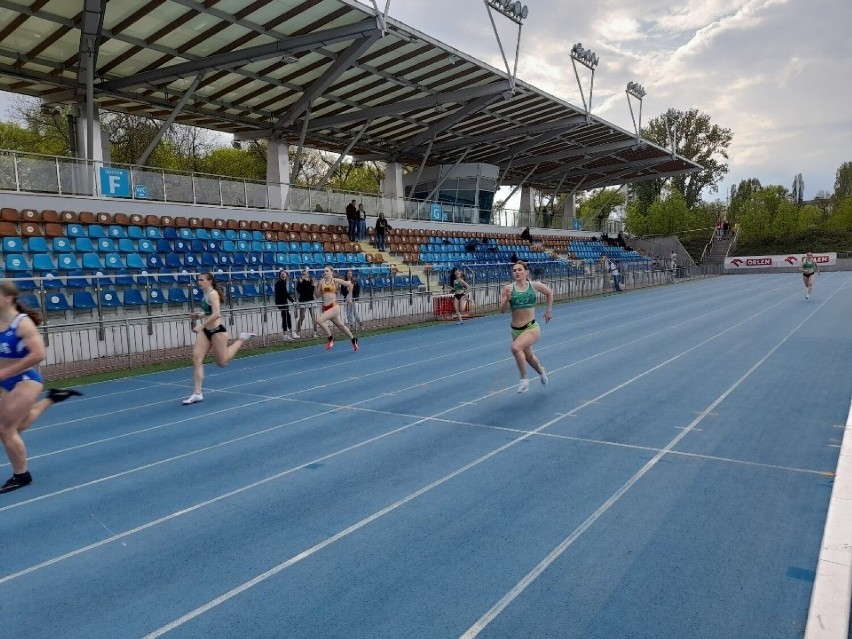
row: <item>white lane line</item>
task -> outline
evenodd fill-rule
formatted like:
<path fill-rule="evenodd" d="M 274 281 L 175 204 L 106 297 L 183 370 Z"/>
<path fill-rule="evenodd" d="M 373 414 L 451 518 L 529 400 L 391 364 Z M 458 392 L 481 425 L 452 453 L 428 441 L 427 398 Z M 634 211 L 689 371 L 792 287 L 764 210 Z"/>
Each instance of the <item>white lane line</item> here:
<path fill-rule="evenodd" d="M 289 567 L 309 557 L 341 539 L 350 535 L 389 513 L 512 447 L 543 431 L 564 418 L 558 415 L 551 420 L 448 474 L 348 527 L 210 601 L 146 635 L 143 639 L 155 639 L 211 610 L 272 577 Z M 573 414 L 669 364 L 701 346 L 710 342 L 784 301 L 764 309 L 684 351 L 618 385 L 590 400 L 583 402 L 568 414 Z M 803 321 L 744 375 L 733 387 L 724 393 L 692 424 L 698 424 L 703 417 L 725 399 L 731 391 L 777 350 L 805 321 Z M 690 430 L 685 430 L 672 440 L 667 448 L 658 453 L 644 468 L 650 469 L 667 451 L 687 435 Z M 606 503 L 615 503 L 620 496 L 630 488 L 626 485 Z M 642 476 L 638 472 L 634 483 Z"/>
<path fill-rule="evenodd" d="M 474 639 L 519 596 L 588 529 L 643 477 L 675 446 L 708 415 L 762 365 L 820 309 L 838 292 L 836 290 L 831 296 L 797 325 L 734 383 L 720 395 L 680 433 L 676 436 L 612 495 L 508 592 L 464 633 L 459 639 Z"/>
<path fill-rule="evenodd" d="M 805 632 L 804 639 L 847 639 L 849 635 L 850 605 L 852 605 L 852 404 L 851 400 L 826 519 L 824 533 L 820 550 Z"/>

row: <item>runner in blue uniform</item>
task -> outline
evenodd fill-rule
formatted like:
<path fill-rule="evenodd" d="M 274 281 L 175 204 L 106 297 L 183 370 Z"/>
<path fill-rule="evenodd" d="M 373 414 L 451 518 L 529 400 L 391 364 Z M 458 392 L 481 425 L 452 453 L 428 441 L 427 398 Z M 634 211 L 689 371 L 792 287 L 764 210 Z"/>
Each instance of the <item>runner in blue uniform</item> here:
<path fill-rule="evenodd" d="M 43 388 L 43 380 L 36 367 L 45 357 L 45 347 L 36 327 L 42 322 L 39 314 L 23 307 L 18 302 L 19 290 L 12 281 L 4 280 L 0 282 L 0 438 L 13 468 L 13 475 L 0 489 L 0 493 L 9 492 L 30 484 L 32 479 L 27 467 L 26 448 L 20 434 L 34 422 L 42 412 L 55 403 L 81 393 L 72 389 L 52 389 L 47 397 L 37 402 L 38 397 Z"/>
<path fill-rule="evenodd" d="M 535 318 L 535 310 L 537 293 L 541 293 L 547 300 L 547 307 L 543 315 L 545 322 L 549 322 L 552 318 L 553 293 L 549 287 L 542 283 L 529 280 L 529 264 L 519 260 L 512 267 L 514 281 L 503 289 L 499 308 L 501 312 L 506 312 L 510 307 L 512 312 L 511 332 L 513 341 L 511 350 L 520 372 L 520 381 L 517 392 L 524 393 L 529 390 L 529 381 L 527 377 L 527 363 L 537 372 L 543 385 L 548 384 L 548 378 L 545 370 L 531 348 L 540 339 L 540 328 Z"/>

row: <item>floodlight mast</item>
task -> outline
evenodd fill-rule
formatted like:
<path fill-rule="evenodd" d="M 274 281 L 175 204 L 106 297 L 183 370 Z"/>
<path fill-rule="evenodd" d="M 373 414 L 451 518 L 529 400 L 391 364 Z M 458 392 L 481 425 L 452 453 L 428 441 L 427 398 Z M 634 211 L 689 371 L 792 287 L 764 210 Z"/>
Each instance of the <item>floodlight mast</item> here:
<path fill-rule="evenodd" d="M 483 0 L 487 10 L 490 21 L 502 55 L 509 79 L 510 91 L 514 96 L 521 37 L 522 25 L 523 21 L 528 17 L 529 9 L 518 0 Z M 511 71 L 493 15 L 492 10 L 496 11 L 518 25 L 518 29 L 514 64 Z"/>
<path fill-rule="evenodd" d="M 672 158 L 675 159 L 676 155 L 677 127 L 679 120 L 679 114 L 675 109 L 671 108 L 664 114 L 667 124 L 667 133 L 670 141 Z"/>
<path fill-rule="evenodd" d="M 628 104 L 636 133 L 637 143 L 640 139 L 642 108 L 643 99 L 646 94 L 644 87 L 636 82 L 630 80 L 626 87 L 626 93 Z M 631 96 L 637 99 L 639 103 L 638 124 L 635 117 L 632 105 Z"/>
<path fill-rule="evenodd" d="M 598 65 L 599 61 L 599 57 L 592 51 L 584 48 L 581 43 L 577 43 L 572 47 L 570 56 L 586 114 L 587 123 L 591 121 L 591 112 L 595 69 Z M 587 103 L 585 96 L 577 67 L 577 62 L 591 71 L 589 98 Z"/>

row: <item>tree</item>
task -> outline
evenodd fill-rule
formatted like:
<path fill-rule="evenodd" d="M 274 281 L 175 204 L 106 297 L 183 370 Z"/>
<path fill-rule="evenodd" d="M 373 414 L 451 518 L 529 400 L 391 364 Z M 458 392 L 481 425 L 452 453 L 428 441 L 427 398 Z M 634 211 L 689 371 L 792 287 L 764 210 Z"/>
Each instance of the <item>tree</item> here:
<path fill-rule="evenodd" d="M 702 167 L 698 172 L 670 178 L 673 189 L 682 193 L 688 207 L 692 208 L 700 199 L 702 191 L 706 188 L 712 193 L 718 190 L 718 182 L 730 171 L 727 164 L 728 154 L 727 150 L 734 138 L 731 130 L 711 123 L 710 116 L 693 109 L 686 111 L 671 109 L 666 113 L 651 120 L 643 131 L 643 137 L 669 149 L 673 145 L 677 154 L 693 161 Z M 673 141 L 669 127 L 670 122 L 676 122 Z M 645 190 L 652 191 L 654 187 L 649 185 L 640 187 Z"/>
<path fill-rule="evenodd" d="M 731 185 L 727 218 L 730 223 L 734 223 L 738 221 L 741 210 L 744 204 L 750 201 L 753 195 L 761 190 L 762 186 L 760 182 L 757 178 L 743 180 L 737 185 Z"/>
<path fill-rule="evenodd" d="M 692 227 L 693 217 L 682 194 L 674 188 L 664 199 L 659 199 L 652 204 L 647 216 L 648 233 L 654 235 L 674 235 Z"/>
<path fill-rule="evenodd" d="M 586 193 L 583 200 L 579 205 L 577 212 L 577 217 L 586 220 L 595 220 L 599 223 L 607 220 L 612 212 L 618 207 L 625 203 L 626 197 L 620 189 L 608 190 L 604 188 L 600 190 Z"/>
<path fill-rule="evenodd" d="M 833 197 L 838 200 L 843 198 L 852 196 L 852 162 L 845 162 L 837 169 Z"/>

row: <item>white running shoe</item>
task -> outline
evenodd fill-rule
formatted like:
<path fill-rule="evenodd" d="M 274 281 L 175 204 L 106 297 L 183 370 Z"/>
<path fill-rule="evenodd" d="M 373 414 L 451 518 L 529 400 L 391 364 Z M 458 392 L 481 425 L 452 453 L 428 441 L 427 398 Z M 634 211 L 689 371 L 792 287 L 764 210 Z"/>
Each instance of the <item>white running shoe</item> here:
<path fill-rule="evenodd" d="M 809 300 L 809 294 L 806 294 L 805 297 L 806 300 Z"/>
<path fill-rule="evenodd" d="M 283 340 L 286 341 L 293 341 L 293 339 L 290 333 L 285 332 L 283 335 Z"/>
<path fill-rule="evenodd" d="M 256 336 L 256 334 L 255 333 L 247 332 L 241 332 L 243 333 L 239 333 L 238 338 L 239 340 L 246 341 Z"/>
<path fill-rule="evenodd" d="M 296 331 L 292 331 L 291 334 L 292 339 L 297 340 L 295 339 L 299 339 L 299 335 Z"/>
<path fill-rule="evenodd" d="M 546 371 L 543 371 L 540 375 L 540 380 L 542 385 L 547 385 L 549 380 Z"/>
<path fill-rule="evenodd" d="M 203 394 L 199 393 L 192 393 L 188 399 L 182 401 L 183 405 L 188 405 L 196 403 L 203 401 Z"/>
<path fill-rule="evenodd" d="M 529 387 L 529 380 L 525 378 L 521 379 L 517 390 L 518 393 L 525 393 L 528 391 Z"/>

